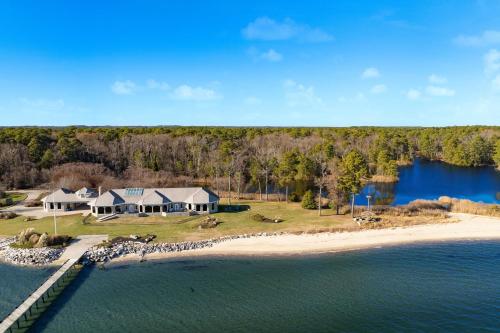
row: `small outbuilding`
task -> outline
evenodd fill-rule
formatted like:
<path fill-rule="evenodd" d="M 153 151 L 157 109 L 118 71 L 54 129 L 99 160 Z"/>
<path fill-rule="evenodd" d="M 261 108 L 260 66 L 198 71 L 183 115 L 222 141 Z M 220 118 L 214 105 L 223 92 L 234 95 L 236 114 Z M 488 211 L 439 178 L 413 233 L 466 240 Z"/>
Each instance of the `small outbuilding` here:
<path fill-rule="evenodd" d="M 83 188 L 75 192 L 65 188 L 61 188 L 56 191 L 50 194 L 42 199 L 43 207 L 44 211 L 68 211 L 78 209 L 89 209 L 88 205 L 89 201 L 93 198 L 97 196 L 95 191 L 87 188 Z"/>

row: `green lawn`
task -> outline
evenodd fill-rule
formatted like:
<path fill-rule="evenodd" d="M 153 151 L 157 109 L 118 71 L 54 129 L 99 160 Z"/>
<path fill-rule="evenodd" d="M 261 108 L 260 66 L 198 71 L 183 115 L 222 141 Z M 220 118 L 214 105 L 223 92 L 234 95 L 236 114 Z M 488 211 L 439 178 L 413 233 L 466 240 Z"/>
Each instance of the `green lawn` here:
<path fill-rule="evenodd" d="M 247 205 L 251 208 L 245 211 L 232 213 L 226 212 L 211 214 L 223 223 L 214 228 L 201 230 L 197 227 L 204 216 L 188 217 L 163 217 L 159 216 L 141 217 L 124 216 L 107 222 L 98 222 L 92 217 L 87 224 L 83 224 L 83 217 L 79 215 L 62 216 L 57 218 L 58 233 L 74 236 L 86 234 L 107 234 L 111 237 L 120 236 L 127 236 L 131 234 L 154 234 L 158 236 L 157 241 L 176 242 L 186 240 L 193 240 L 204 239 L 222 236 L 249 233 L 285 231 L 290 232 L 329 230 L 336 230 L 340 228 L 348 228 L 353 226 L 352 220 L 347 216 L 335 216 L 331 210 L 323 210 L 323 216 L 319 217 L 317 211 L 303 210 L 298 203 L 289 203 L 242 201 L 239 205 Z M 0 220 L 0 235 L 14 235 L 24 228 L 33 227 L 39 232 L 47 232 L 52 234 L 54 230 L 53 218 L 49 217 L 34 221 L 24 222 L 25 217 L 21 216 L 10 220 Z M 285 220 L 281 223 L 264 223 L 255 221 L 250 217 L 255 214 L 261 214 L 269 218 L 280 218 Z"/>
<path fill-rule="evenodd" d="M 27 193 L 11 192 L 10 193 L 6 193 L 6 197 L 1 199 L 0 200 L 0 207 L 4 208 L 10 206 L 14 205 L 21 201 L 25 200 L 27 197 Z M 12 204 L 11 204 L 4 206 L 4 203 L 9 199 L 13 200 L 12 201 Z"/>

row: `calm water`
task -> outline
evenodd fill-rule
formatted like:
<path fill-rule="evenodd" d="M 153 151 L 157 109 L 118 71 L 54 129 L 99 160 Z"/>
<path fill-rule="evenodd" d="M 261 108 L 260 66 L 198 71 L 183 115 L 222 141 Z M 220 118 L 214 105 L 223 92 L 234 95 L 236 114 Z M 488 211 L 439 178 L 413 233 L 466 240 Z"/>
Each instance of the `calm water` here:
<path fill-rule="evenodd" d="M 392 184 L 385 183 L 371 184 L 367 185 L 363 190 L 361 194 L 356 197 L 356 204 L 363 205 L 367 205 L 367 200 L 366 195 L 370 194 L 375 197 L 377 204 L 405 204 L 416 199 L 436 199 L 442 196 L 448 196 L 458 198 L 469 199 L 473 201 L 488 203 L 500 203 L 500 172 L 491 167 L 483 167 L 471 168 L 454 166 L 439 162 L 433 162 L 417 159 L 412 166 L 402 167 L 399 170 L 399 182 Z"/>
<path fill-rule="evenodd" d="M 279 332 L 500 332 L 500 242 L 461 242 L 405 246 L 312 257 L 248 259 L 222 259 L 151 262 L 112 267 L 107 270 L 89 269 L 80 275 L 38 325 L 37 332 Z M 2 275 L 13 288 L 16 278 Z M 24 278 L 15 288 L 24 291 Z M 3 299 L 6 287 L 2 283 L 0 290 Z M 33 272 L 23 271 L 19 275 L 32 276 Z"/>
<path fill-rule="evenodd" d="M 53 268 L 35 268 L 19 267 L 8 265 L 0 264 L 0 320 L 6 316 L 17 306 L 23 302 L 25 298 L 40 286 L 50 275 L 53 271 Z"/>

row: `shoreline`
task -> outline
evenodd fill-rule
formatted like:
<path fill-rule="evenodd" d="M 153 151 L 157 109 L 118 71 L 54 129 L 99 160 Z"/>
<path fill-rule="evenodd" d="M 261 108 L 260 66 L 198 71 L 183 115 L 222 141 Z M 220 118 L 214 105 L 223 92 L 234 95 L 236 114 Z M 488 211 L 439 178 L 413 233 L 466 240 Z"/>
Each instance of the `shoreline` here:
<path fill-rule="evenodd" d="M 340 232 L 325 232 L 310 234 L 273 234 L 237 237 L 197 248 L 178 251 L 164 251 L 146 253 L 142 257 L 138 252 L 130 254 L 122 254 L 100 264 L 109 265 L 153 260 L 168 260 L 206 258 L 220 258 L 251 257 L 256 258 L 305 256 L 335 253 L 420 243 L 438 243 L 460 241 L 500 240 L 500 218 L 494 217 L 461 213 L 450 213 L 450 223 L 423 224 L 401 227 Z M 45 265 L 36 265 L 40 267 L 51 267 L 59 265 L 57 260 Z M 0 258 L 0 264 L 13 264 Z"/>
<path fill-rule="evenodd" d="M 299 235 L 289 234 L 235 239 L 215 244 L 211 247 L 180 252 L 160 253 L 152 253 L 144 256 L 144 261 L 152 260 L 204 258 L 251 257 L 276 257 L 301 256 L 327 254 L 409 244 L 424 243 L 434 243 L 460 241 L 500 240 L 500 218 L 458 213 L 453 213 L 452 217 L 458 218 L 458 222 L 438 224 L 429 224 L 381 229 L 366 230 L 351 232 L 304 234 Z M 143 258 L 137 254 L 129 254 L 111 260 L 107 264 L 138 262 Z"/>

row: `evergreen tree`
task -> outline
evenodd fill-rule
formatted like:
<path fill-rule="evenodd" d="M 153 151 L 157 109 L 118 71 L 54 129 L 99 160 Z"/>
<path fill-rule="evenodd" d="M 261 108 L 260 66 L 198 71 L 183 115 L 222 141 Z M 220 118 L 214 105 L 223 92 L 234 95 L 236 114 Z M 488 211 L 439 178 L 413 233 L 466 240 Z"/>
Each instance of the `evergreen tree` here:
<path fill-rule="evenodd" d="M 54 161 L 54 155 L 51 149 L 47 149 L 43 154 L 43 155 L 40 162 L 40 166 L 43 168 L 48 169 L 53 165 Z"/>
<path fill-rule="evenodd" d="M 495 147 L 495 152 L 493 158 L 495 162 L 497 167 L 500 168 L 500 139 L 497 139 Z"/>
<path fill-rule="evenodd" d="M 305 193 L 302 200 L 302 208 L 307 209 L 315 209 L 317 208 L 317 204 L 314 197 L 313 192 L 310 190 L 309 190 L 305 192 Z"/>

